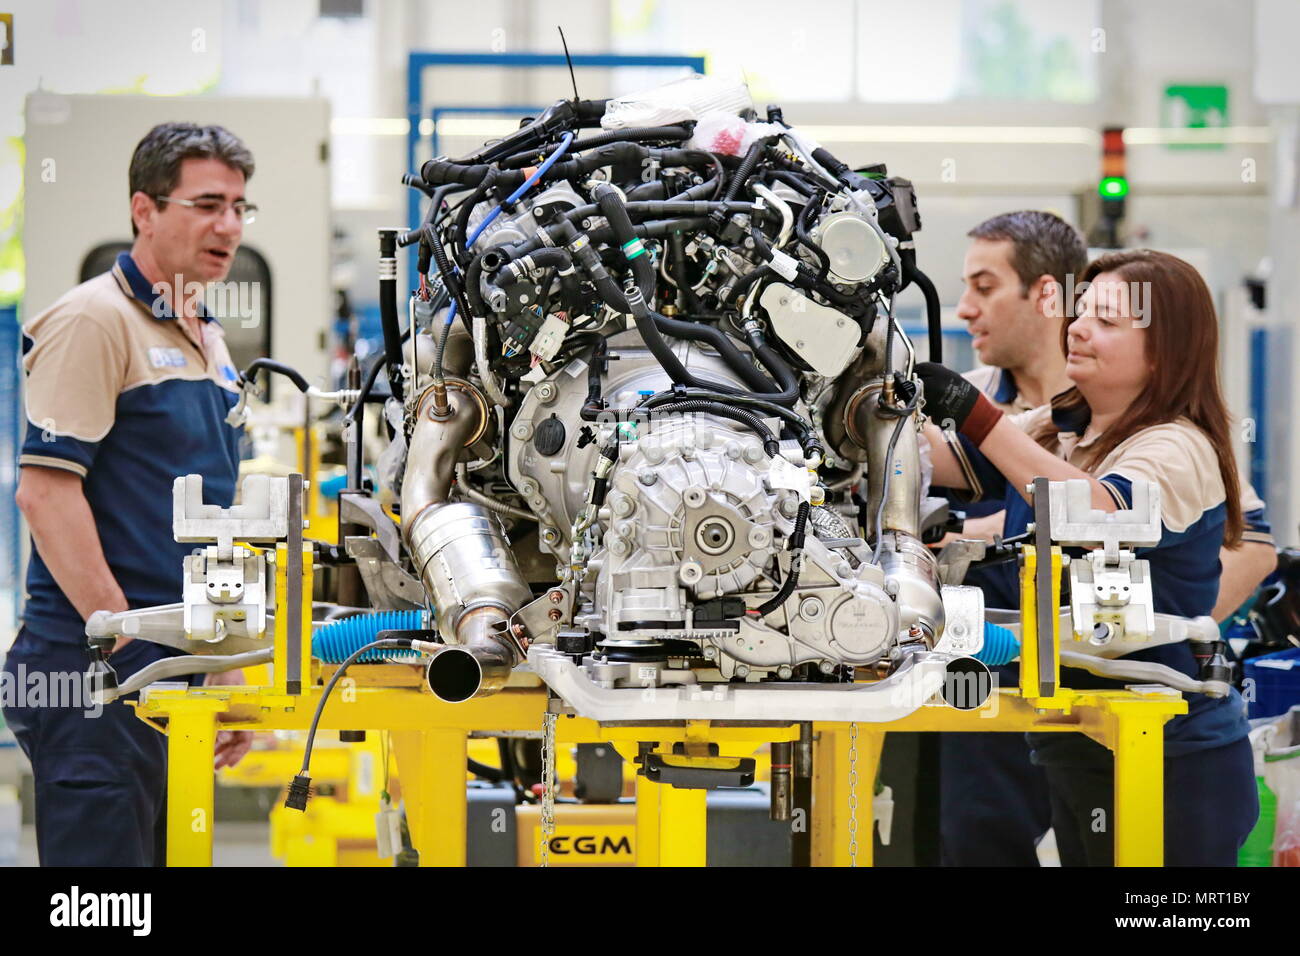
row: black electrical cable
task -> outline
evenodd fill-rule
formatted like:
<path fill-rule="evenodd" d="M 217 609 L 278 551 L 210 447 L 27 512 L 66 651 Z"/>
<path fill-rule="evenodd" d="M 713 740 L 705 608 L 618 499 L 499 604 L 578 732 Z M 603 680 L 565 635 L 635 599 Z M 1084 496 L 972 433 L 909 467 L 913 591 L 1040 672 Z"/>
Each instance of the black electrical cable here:
<path fill-rule="evenodd" d="M 769 457 L 775 458 L 780 454 L 779 443 L 774 434 L 758 416 L 742 408 L 715 401 L 694 399 L 662 403 L 654 407 L 653 411 L 663 414 L 682 413 L 704 413 L 738 422 L 747 426 L 760 437 L 764 451 Z"/>
<path fill-rule="evenodd" d="M 817 440 L 815 429 L 809 421 L 792 409 L 772 402 L 744 395 L 688 388 L 680 391 L 663 391 L 647 397 L 641 401 L 637 407 L 652 409 L 671 401 L 686 399 L 698 399 L 742 405 L 782 419 L 798 433 L 801 446 L 807 454 L 811 450 L 821 450 L 821 443 Z"/>
<path fill-rule="evenodd" d="M 304 810 L 310 794 L 310 782 L 309 768 L 316 734 L 324 708 L 336 684 L 350 666 L 366 652 L 377 649 L 410 649 L 414 643 L 411 639 L 393 639 L 389 638 L 370 642 L 356 649 L 343 660 L 325 685 L 308 730 L 303 760 L 299 773 L 290 784 L 284 806 L 290 809 Z"/>
<path fill-rule="evenodd" d="M 380 372 L 385 365 L 385 359 L 381 355 L 370 367 L 359 394 L 357 398 L 349 408 L 344 417 L 345 422 L 357 421 L 359 431 L 364 418 L 364 405 L 369 398 L 374 385 Z"/>
<path fill-rule="evenodd" d="M 794 527 L 788 539 L 791 561 L 790 570 L 775 595 L 752 612 L 761 618 L 781 607 L 794 591 L 800 575 L 801 555 L 804 543 L 807 523 L 810 511 L 810 502 L 801 500 L 796 514 Z"/>

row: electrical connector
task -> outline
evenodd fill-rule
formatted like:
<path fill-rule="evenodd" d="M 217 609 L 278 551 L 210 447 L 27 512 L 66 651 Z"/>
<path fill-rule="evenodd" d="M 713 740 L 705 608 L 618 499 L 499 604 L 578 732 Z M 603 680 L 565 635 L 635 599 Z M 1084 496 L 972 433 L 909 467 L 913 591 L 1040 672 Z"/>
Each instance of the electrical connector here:
<path fill-rule="evenodd" d="M 309 775 L 303 773 L 295 776 L 289 787 L 284 806 L 288 809 L 304 811 L 311 794 L 311 779 Z"/>

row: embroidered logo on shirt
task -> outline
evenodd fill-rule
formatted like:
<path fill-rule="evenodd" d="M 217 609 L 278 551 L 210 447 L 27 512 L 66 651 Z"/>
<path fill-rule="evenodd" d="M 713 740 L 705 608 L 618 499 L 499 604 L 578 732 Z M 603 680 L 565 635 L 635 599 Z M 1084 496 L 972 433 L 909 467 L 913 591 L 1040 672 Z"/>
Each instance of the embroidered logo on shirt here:
<path fill-rule="evenodd" d="M 150 347 L 149 352 L 149 360 L 153 368 L 183 367 L 188 363 L 181 349 L 177 348 L 157 347 Z"/>

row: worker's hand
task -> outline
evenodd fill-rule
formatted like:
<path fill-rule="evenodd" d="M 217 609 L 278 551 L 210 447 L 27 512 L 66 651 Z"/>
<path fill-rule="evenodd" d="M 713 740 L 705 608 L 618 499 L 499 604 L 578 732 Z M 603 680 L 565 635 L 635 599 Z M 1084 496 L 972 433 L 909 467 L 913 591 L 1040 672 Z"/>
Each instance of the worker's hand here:
<path fill-rule="evenodd" d="M 219 770 L 225 767 L 232 767 L 238 764 L 250 749 L 253 741 L 253 731 L 239 730 L 220 730 L 217 734 L 214 751 L 214 769 Z M 205 686 L 241 686 L 247 682 L 242 670 L 237 669 L 232 671 L 208 674 L 205 678 Z M 218 720 L 231 718 L 229 714 L 219 714 Z"/>
<path fill-rule="evenodd" d="M 924 412 L 936 425 L 945 431 L 955 430 L 965 435 L 978 446 L 1002 416 L 1002 412 L 973 384 L 957 373 L 938 363 L 926 362 L 917 364 L 915 371 L 922 382 L 925 401 Z"/>
<path fill-rule="evenodd" d="M 225 767 L 233 767 L 239 763 L 250 749 L 254 736 L 253 731 L 243 730 L 222 730 L 217 733 L 214 750 L 214 770 L 219 770 Z"/>

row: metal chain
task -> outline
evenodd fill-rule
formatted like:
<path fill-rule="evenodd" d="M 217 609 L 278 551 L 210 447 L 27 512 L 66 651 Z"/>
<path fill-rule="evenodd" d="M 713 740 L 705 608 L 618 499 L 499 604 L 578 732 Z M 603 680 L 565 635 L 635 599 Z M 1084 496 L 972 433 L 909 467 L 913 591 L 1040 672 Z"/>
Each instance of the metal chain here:
<path fill-rule="evenodd" d="M 541 839 L 539 851 L 540 867 L 548 867 L 551 841 L 555 830 L 555 754 L 556 714 L 548 711 L 543 716 L 542 761 L 541 828 Z"/>
<path fill-rule="evenodd" d="M 857 761 L 858 757 L 857 743 L 858 727 L 857 722 L 850 722 L 849 727 L 849 743 L 848 758 L 849 766 L 848 781 L 849 793 L 848 797 L 849 819 L 848 826 L 850 867 L 857 867 L 857 830 L 858 826 L 857 813 L 858 799 L 857 795 L 858 783 Z"/>

